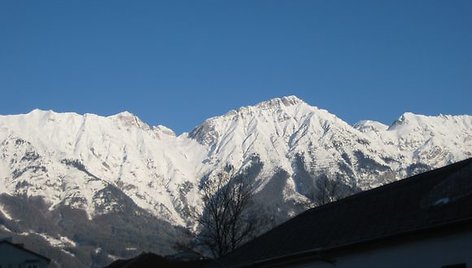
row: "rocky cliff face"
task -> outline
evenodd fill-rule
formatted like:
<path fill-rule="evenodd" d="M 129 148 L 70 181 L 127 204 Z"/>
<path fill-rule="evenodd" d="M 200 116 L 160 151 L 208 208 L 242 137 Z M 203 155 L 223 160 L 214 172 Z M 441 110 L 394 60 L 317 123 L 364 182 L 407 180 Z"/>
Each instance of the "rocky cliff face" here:
<path fill-rule="evenodd" d="M 185 239 L 187 230 L 192 231 L 196 226 L 195 217 L 204 207 L 198 188 L 201 179 L 223 170 L 226 165 L 234 166 L 235 173 L 244 173 L 250 179 L 258 182 L 256 198 L 259 204 L 276 223 L 300 212 L 318 201 L 319 181 L 325 180 L 339 182 L 346 191 L 364 190 L 392 181 L 467 158 L 472 157 L 472 116 L 427 116 L 405 113 L 390 126 L 374 121 L 363 121 L 351 126 L 327 111 L 312 106 L 293 96 L 288 96 L 231 111 L 224 115 L 208 119 L 189 133 L 176 136 L 171 129 L 161 126 L 149 126 L 127 111 L 107 118 L 91 114 L 58 113 L 36 110 L 24 115 L 0 116 L 0 234 L 31 240 L 39 249 L 46 244 L 56 249 L 55 253 L 60 260 L 69 260 L 74 256 L 82 262 L 76 265 L 104 264 L 116 256 L 133 255 L 136 251 L 149 250 L 164 254 L 173 252 L 172 244 L 177 239 Z M 109 247 L 104 241 L 115 241 Z M 33 217 L 24 211 L 31 211 Z"/>

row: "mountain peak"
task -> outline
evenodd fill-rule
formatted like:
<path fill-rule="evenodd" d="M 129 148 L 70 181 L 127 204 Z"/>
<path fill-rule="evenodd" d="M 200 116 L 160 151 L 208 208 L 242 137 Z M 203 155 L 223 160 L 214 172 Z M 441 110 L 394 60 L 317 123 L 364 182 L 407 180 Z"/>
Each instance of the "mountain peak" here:
<path fill-rule="evenodd" d="M 158 125 L 153 127 L 154 130 L 160 133 L 167 134 L 165 135 L 176 137 L 176 136 L 175 132 L 171 129 L 165 126 L 161 125 Z"/>
<path fill-rule="evenodd" d="M 252 115 L 255 113 L 263 111 L 276 111 L 283 110 L 286 108 L 304 104 L 307 106 L 310 106 L 304 102 L 304 101 L 293 95 L 289 96 L 279 97 L 260 102 L 254 105 L 245 106 L 235 109 L 229 111 L 222 116 L 218 116 L 212 117 L 206 120 L 203 124 L 222 118 L 228 118 L 239 117 L 240 115 L 244 116 L 249 114 Z"/>
<path fill-rule="evenodd" d="M 51 110 L 44 110 L 37 108 L 34 109 L 28 113 L 34 114 L 43 113 L 54 112 Z"/>
<path fill-rule="evenodd" d="M 132 127 L 136 127 L 141 128 L 146 130 L 150 130 L 151 128 L 148 124 L 144 123 L 141 119 L 132 113 L 127 111 L 124 111 L 107 117 L 119 121 L 117 122 L 121 122 L 126 125 Z"/>
<path fill-rule="evenodd" d="M 57 113 L 52 110 L 44 110 L 36 108 L 37 109 L 34 109 L 28 113 L 27 114 L 27 115 L 38 116 L 49 116 Z"/>
<path fill-rule="evenodd" d="M 372 131 L 377 132 L 384 131 L 388 129 L 388 126 L 380 122 L 371 120 L 363 120 L 353 125 L 354 128 L 362 132 L 370 132 Z"/>
<path fill-rule="evenodd" d="M 417 115 L 411 112 L 406 112 L 404 113 L 400 116 L 399 121 L 405 121 L 410 120 L 416 117 L 420 116 L 422 115 Z"/>
<path fill-rule="evenodd" d="M 307 105 L 304 101 L 299 98 L 295 96 L 291 95 L 292 96 L 287 96 L 274 98 L 264 101 L 258 103 L 254 105 L 240 107 L 240 108 L 230 111 L 223 116 L 233 116 L 237 114 L 241 114 L 252 113 L 255 111 L 267 110 L 271 110 L 275 111 L 304 104 Z M 219 117 L 214 117 L 215 119 Z"/>
<path fill-rule="evenodd" d="M 292 106 L 305 103 L 304 101 L 297 97 L 293 95 L 289 96 L 287 96 L 275 98 L 265 101 L 259 103 L 254 106 L 255 107 L 259 108 L 263 108 L 278 107 L 276 108 L 287 106 Z"/>
<path fill-rule="evenodd" d="M 122 111 L 124 112 L 120 112 L 116 114 L 109 116 L 112 117 L 119 117 L 132 118 L 137 117 L 134 114 L 128 111 Z"/>

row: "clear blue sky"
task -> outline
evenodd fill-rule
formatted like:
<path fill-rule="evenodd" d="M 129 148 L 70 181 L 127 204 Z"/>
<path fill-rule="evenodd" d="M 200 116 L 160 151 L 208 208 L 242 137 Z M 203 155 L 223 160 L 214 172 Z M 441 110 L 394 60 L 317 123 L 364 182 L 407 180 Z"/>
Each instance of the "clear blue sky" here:
<path fill-rule="evenodd" d="M 125 110 L 132 112 L 149 124 L 164 124 L 177 132 L 188 131 L 208 117 L 218 115 L 237 107 L 284 95 L 296 95 L 310 104 L 326 109 L 350 123 L 363 119 L 373 119 L 389 124 L 405 111 L 431 115 L 442 114 L 472 114 L 472 0 L 343 1 L 299 0 L 197 1 L 104 1 L 46 1 L 0 0 L 0 114 L 26 113 L 35 108 L 109 115 Z"/>

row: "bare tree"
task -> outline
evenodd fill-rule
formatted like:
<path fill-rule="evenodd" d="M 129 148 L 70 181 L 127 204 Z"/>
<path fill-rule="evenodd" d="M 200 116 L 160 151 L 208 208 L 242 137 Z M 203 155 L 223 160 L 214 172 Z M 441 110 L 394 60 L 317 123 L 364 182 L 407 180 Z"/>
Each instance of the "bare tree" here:
<path fill-rule="evenodd" d="M 319 176 L 315 181 L 315 188 L 314 201 L 316 206 L 318 206 L 333 202 L 346 197 L 358 191 L 355 187 L 350 186 L 342 182 L 341 178 L 330 179 L 326 176 Z"/>
<path fill-rule="evenodd" d="M 216 258 L 230 252 L 251 238 L 255 235 L 258 220 L 249 210 L 252 204 L 252 199 L 254 192 L 254 184 L 245 180 L 245 176 L 231 176 L 231 166 L 224 171 L 218 174 L 211 179 L 204 180 L 201 185 L 201 190 L 205 204 L 205 208 L 202 215 L 199 219 L 201 230 L 197 238 L 199 243 L 211 251 L 212 255 Z"/>

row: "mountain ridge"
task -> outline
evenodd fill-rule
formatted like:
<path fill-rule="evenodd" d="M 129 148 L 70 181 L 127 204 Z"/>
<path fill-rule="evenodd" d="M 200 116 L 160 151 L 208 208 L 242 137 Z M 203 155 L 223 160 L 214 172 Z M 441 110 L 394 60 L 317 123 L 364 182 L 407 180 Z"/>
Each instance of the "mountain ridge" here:
<path fill-rule="evenodd" d="M 58 256 L 67 257 L 66 249 L 79 256 L 90 250 L 94 260 L 83 256 L 84 263 L 89 267 L 93 262 L 99 266 L 116 256 L 125 257 L 130 253 L 125 248 L 137 248 L 132 236 L 119 242 L 126 246 L 114 248 L 90 239 L 85 229 L 106 217 L 123 224 L 120 229 L 141 238 L 138 229 L 129 229 L 123 220 L 133 216 L 135 222 L 159 222 L 163 239 L 158 248 L 142 247 L 141 250 L 153 250 L 159 253 L 172 253 L 172 243 L 199 229 L 195 216 L 200 214 L 205 207 L 198 189 L 201 180 L 225 170 L 228 165 L 233 167 L 234 175 L 243 174 L 260 185 L 254 195 L 260 212 L 270 216 L 272 224 L 276 224 L 318 203 L 319 181 L 325 180 L 339 182 L 346 191 L 365 190 L 427 170 L 472 157 L 472 115 L 453 115 L 424 116 L 406 112 L 389 126 L 375 121 L 365 120 L 351 125 L 326 110 L 312 106 L 295 96 L 287 96 L 232 110 L 222 115 L 209 118 L 188 132 L 177 135 L 164 125 L 150 126 L 131 113 L 126 111 L 111 116 L 99 116 L 94 114 L 60 113 L 35 109 L 28 114 L 0 116 L 0 193 L 5 203 L 0 199 L 0 228 L 6 228 L 3 232 L 24 239 L 36 233 L 73 242 L 75 246 L 50 246 L 59 250 Z M 48 233 L 33 226 L 25 227 L 14 220 L 30 221 L 22 215 L 22 208 L 7 200 L 18 199 L 20 203 L 36 198 L 44 200 L 39 205 L 58 234 Z M 84 226 L 78 226 L 72 222 L 62 225 L 57 223 L 56 215 L 71 214 Z M 110 229 L 100 236 L 112 237 L 117 228 Z M 94 253 L 99 247 L 101 254 Z"/>
<path fill-rule="evenodd" d="M 188 131 L 185 131 L 175 136 L 180 136 L 186 133 L 188 133 L 199 127 L 200 125 L 209 120 L 223 117 L 246 111 L 252 108 L 268 108 L 281 105 L 279 104 L 288 105 L 304 104 L 321 111 L 330 112 L 327 110 L 310 105 L 301 99 L 294 95 L 289 95 L 287 96 L 277 97 L 251 105 L 244 106 L 234 109 L 232 109 L 225 113 L 211 117 L 203 121 L 198 125 L 192 128 Z M 112 118 L 135 118 L 142 124 L 147 126 L 150 128 L 165 128 L 175 133 L 175 131 L 171 128 L 161 124 L 153 125 L 147 123 L 141 120 L 138 116 L 131 112 L 126 110 L 110 115 L 101 115 L 94 113 L 82 113 L 84 114 L 73 112 L 57 112 L 51 109 L 45 110 L 36 108 L 27 113 L 17 114 L 0 114 L 0 118 L 13 117 L 20 117 L 34 114 L 51 115 L 69 115 L 86 117 L 91 116 L 91 117 Z M 369 122 L 376 123 L 387 126 L 389 128 L 395 125 L 399 121 L 405 120 L 404 118 L 420 117 L 435 118 L 466 118 L 472 115 L 460 114 L 455 115 L 449 114 L 428 115 L 418 114 L 411 112 L 404 112 L 396 119 L 388 125 L 383 122 L 367 119 L 360 120 L 352 124 L 345 123 L 353 127 L 364 122 Z"/>

